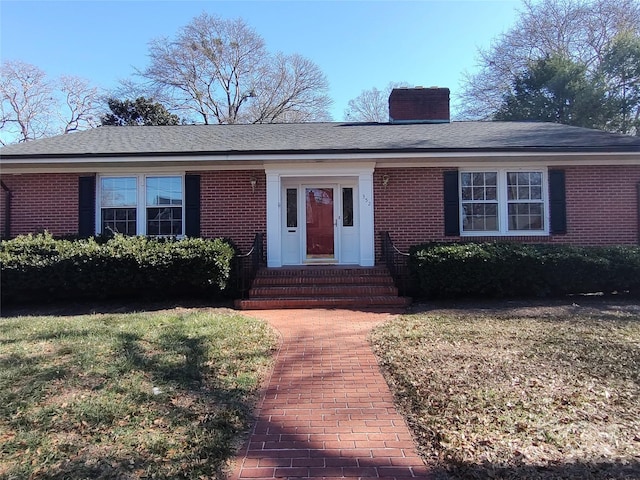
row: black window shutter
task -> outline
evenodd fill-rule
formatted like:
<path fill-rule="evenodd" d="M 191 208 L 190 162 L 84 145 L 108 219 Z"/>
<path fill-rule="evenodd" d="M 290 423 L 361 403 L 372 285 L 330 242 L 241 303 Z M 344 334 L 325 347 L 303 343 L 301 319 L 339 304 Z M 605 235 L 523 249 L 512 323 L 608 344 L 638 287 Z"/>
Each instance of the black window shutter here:
<path fill-rule="evenodd" d="M 200 175 L 185 175 L 185 235 L 189 237 L 200 237 Z"/>
<path fill-rule="evenodd" d="M 637 185 L 637 207 L 638 227 L 638 242 L 640 245 L 640 181 Z"/>
<path fill-rule="evenodd" d="M 565 170 L 549 170 L 549 188 L 550 210 L 550 232 L 553 234 L 565 234 L 567 230 L 566 205 Z"/>
<path fill-rule="evenodd" d="M 82 238 L 86 238 L 92 236 L 96 233 L 95 224 L 95 176 L 85 176 L 79 177 L 78 200 L 79 207 L 78 228 L 78 235 Z"/>
<path fill-rule="evenodd" d="M 459 218 L 460 212 L 458 183 L 459 179 L 458 171 L 444 171 L 444 210 L 445 236 L 456 236 L 460 235 L 460 222 Z"/>

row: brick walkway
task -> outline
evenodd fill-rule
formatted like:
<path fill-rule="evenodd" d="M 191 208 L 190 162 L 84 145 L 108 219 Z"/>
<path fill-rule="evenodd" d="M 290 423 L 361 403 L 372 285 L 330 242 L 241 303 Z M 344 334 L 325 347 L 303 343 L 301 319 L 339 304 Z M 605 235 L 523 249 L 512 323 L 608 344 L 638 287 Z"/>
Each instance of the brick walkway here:
<path fill-rule="evenodd" d="M 248 442 L 240 453 L 233 479 L 254 478 L 350 478 L 371 477 L 392 479 L 429 478 L 428 471 L 416 453 L 412 438 L 402 417 L 395 411 L 392 395 L 379 371 L 375 358 L 366 340 L 367 335 L 373 327 L 390 318 L 390 314 L 339 310 L 272 310 L 251 312 L 252 316 L 266 320 L 282 334 L 282 344 L 271 379 L 259 408 L 259 416 Z"/>

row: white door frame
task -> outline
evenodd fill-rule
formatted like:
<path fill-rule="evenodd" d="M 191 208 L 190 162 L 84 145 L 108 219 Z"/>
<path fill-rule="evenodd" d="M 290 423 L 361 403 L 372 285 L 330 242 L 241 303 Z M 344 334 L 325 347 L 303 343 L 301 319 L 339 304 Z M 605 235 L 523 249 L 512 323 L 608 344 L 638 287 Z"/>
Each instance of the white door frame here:
<path fill-rule="evenodd" d="M 284 179 L 299 179 L 303 184 L 340 183 L 341 178 L 348 178 L 356 180 L 358 196 L 357 202 L 359 217 L 359 266 L 373 266 L 375 262 L 373 180 L 374 162 L 343 164 L 337 165 L 333 164 L 291 166 L 291 164 L 278 164 L 266 166 L 265 171 L 266 175 L 267 223 L 266 241 L 267 245 L 267 267 L 279 267 L 283 266 L 282 257 L 282 227 L 283 217 L 286 213 L 282 201 L 282 183 Z"/>

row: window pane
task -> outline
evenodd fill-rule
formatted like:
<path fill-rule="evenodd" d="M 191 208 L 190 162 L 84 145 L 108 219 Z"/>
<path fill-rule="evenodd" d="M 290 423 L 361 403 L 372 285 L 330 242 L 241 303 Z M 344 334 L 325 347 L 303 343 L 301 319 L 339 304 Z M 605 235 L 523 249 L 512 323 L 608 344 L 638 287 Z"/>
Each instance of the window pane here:
<path fill-rule="evenodd" d="M 118 233 L 126 235 L 136 235 L 136 208 L 103 208 L 101 212 L 101 232 L 105 234 L 112 233 Z"/>
<path fill-rule="evenodd" d="M 182 207 L 162 207 L 160 208 L 147 208 L 147 235 L 154 236 L 160 235 L 163 236 L 174 236 L 182 234 Z"/>
<path fill-rule="evenodd" d="M 480 185 L 484 185 L 485 181 L 484 180 L 485 173 L 473 173 L 472 182 L 474 186 Z"/>
<path fill-rule="evenodd" d="M 476 200 L 480 201 L 487 200 L 495 201 L 498 197 L 498 176 L 497 172 L 475 172 L 471 173 L 464 173 L 460 174 L 460 180 L 462 185 L 461 192 L 462 200 Z"/>
<path fill-rule="evenodd" d="M 531 199 L 530 198 L 530 191 L 528 187 L 518 187 L 518 199 L 525 200 Z"/>
<path fill-rule="evenodd" d="M 542 198 L 542 187 L 540 186 L 532 186 L 530 190 L 531 192 L 531 197 L 529 197 L 533 200 L 541 200 Z"/>
<path fill-rule="evenodd" d="M 542 212 L 543 210 L 541 203 L 513 203 L 508 205 L 508 224 L 510 230 L 544 230 L 543 216 Z"/>
<path fill-rule="evenodd" d="M 105 221 L 106 222 L 114 221 L 116 218 L 116 213 L 117 209 L 103 209 L 102 212 L 102 219 L 103 225 Z"/>
<path fill-rule="evenodd" d="M 542 184 L 542 173 L 538 172 L 534 172 L 530 173 L 530 184 L 532 185 L 541 186 Z"/>
<path fill-rule="evenodd" d="M 100 200 L 103 207 L 135 206 L 137 202 L 137 181 L 135 177 L 110 177 L 101 179 L 101 195 Z"/>
<path fill-rule="evenodd" d="M 542 174 L 539 172 L 522 172 L 514 173 L 512 172 L 507 174 L 507 184 L 508 200 L 529 200 L 533 199 L 540 200 L 542 199 Z"/>
<path fill-rule="evenodd" d="M 483 201 L 488 200 L 493 201 L 497 200 L 497 172 L 476 172 L 474 173 L 461 173 L 461 194 L 462 200 L 468 200 Z"/>
<path fill-rule="evenodd" d="M 298 226 L 297 217 L 297 189 L 286 189 L 286 196 L 287 228 L 295 228 Z"/>
<path fill-rule="evenodd" d="M 471 203 L 463 205 L 463 229 L 466 231 L 494 231 L 498 230 L 497 204 L 493 203 Z"/>
<path fill-rule="evenodd" d="M 353 213 L 353 188 L 343 188 L 343 226 L 354 226 Z"/>
<path fill-rule="evenodd" d="M 182 205 L 182 181 L 181 177 L 147 177 L 146 182 L 146 198 L 147 206 L 168 205 Z"/>

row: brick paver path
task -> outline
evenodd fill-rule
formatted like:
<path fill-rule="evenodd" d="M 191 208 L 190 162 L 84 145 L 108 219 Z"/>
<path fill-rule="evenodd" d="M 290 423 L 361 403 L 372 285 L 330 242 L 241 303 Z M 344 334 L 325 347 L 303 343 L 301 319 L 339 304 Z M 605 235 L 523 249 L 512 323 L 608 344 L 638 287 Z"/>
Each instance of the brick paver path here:
<path fill-rule="evenodd" d="M 273 310 L 250 312 L 253 317 L 265 319 L 282 334 L 282 343 L 271 378 L 259 408 L 256 425 L 238 459 L 234 478 L 327 478 L 429 478 L 428 470 L 416 452 L 412 438 L 403 419 L 395 410 L 392 395 L 379 371 L 375 358 L 367 342 L 367 335 L 373 327 L 390 318 L 390 314 L 339 310 Z"/>

